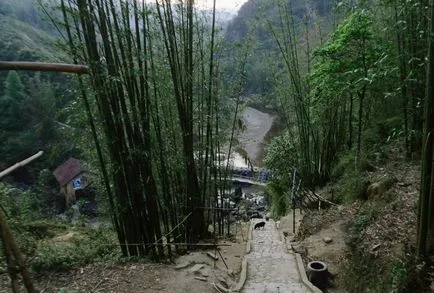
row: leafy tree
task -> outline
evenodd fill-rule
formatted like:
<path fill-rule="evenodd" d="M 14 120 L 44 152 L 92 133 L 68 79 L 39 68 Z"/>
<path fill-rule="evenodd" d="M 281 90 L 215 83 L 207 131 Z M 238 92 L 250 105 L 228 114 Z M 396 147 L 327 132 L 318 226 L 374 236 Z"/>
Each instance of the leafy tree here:
<path fill-rule="evenodd" d="M 300 43 L 297 38 L 297 21 L 291 8 L 285 1 L 277 1 L 279 9 L 279 18 L 284 25 L 275 25 L 270 20 L 270 26 L 283 58 L 285 67 L 275 77 L 275 95 L 279 97 L 283 116 L 287 129 L 291 132 L 292 142 L 298 151 L 299 157 L 298 167 L 304 180 L 304 184 L 312 186 L 326 183 L 339 155 L 346 147 L 350 149 L 355 146 L 357 160 L 359 163 L 363 146 L 373 142 L 370 134 L 362 135 L 369 130 L 378 127 L 378 132 L 387 133 L 386 128 L 397 124 L 401 119 L 396 119 L 401 105 L 394 95 L 388 95 L 387 92 L 392 92 L 398 81 L 396 58 L 396 50 L 386 31 L 380 30 L 381 26 L 376 18 L 376 11 L 363 9 L 364 3 L 351 4 L 343 19 L 325 43 L 319 46 L 310 54 L 311 43 L 309 41 L 310 34 L 306 33 L 306 43 Z M 305 27 L 309 32 L 309 22 L 305 21 Z M 304 45 L 306 56 L 300 54 Z M 307 67 L 302 65 L 305 57 L 307 61 Z"/>
<path fill-rule="evenodd" d="M 382 61 L 387 58 L 388 54 L 385 46 L 380 46 L 379 40 L 373 31 L 373 19 L 369 12 L 365 10 L 358 10 L 353 13 L 339 25 L 328 41 L 314 52 L 314 56 L 318 56 L 318 60 L 311 75 L 312 94 L 316 102 L 315 108 L 319 111 L 327 110 L 345 103 L 345 97 L 349 97 L 352 111 L 352 105 L 353 97 L 358 97 L 358 102 L 357 158 L 360 157 L 364 119 L 365 103 L 370 89 L 383 75 Z M 352 121 L 348 121 L 350 130 Z M 350 137 L 350 147 L 352 138 Z M 352 112 L 348 115 L 352 116 Z"/>
<path fill-rule="evenodd" d="M 24 110 L 31 127 L 35 132 L 41 144 L 47 144 L 51 142 L 55 142 L 59 135 L 58 128 L 67 128 L 67 125 L 61 123 L 56 120 L 58 115 L 58 108 L 56 102 L 56 94 L 52 83 L 42 80 L 38 73 L 34 78 L 30 79 L 29 84 L 30 93 L 25 105 Z"/>
<path fill-rule="evenodd" d="M 5 89 L 5 95 L 0 98 L 0 123 L 1 127 L 0 134 L 0 152 L 2 153 L 1 162 L 6 165 L 9 165 L 24 158 L 26 155 L 30 155 L 34 149 L 33 145 L 34 133 L 30 130 L 27 129 L 28 123 L 24 110 L 25 101 L 27 97 L 25 91 L 25 89 L 20 77 L 16 71 L 10 71 L 4 83 Z"/>
<path fill-rule="evenodd" d="M 2 118 L 0 121 L 3 130 L 16 130 L 22 128 L 25 123 L 21 119 L 23 118 L 22 111 L 23 102 L 26 98 L 26 95 L 23 84 L 20 77 L 16 71 L 10 71 L 4 83 L 5 91 L 5 95 L 0 98 L 0 114 Z"/>
<path fill-rule="evenodd" d="M 21 102 L 25 99 L 24 86 L 22 82 L 20 77 L 16 71 L 12 70 L 13 71 L 10 71 L 5 82 L 5 89 L 6 89 L 5 93 L 6 95 L 14 100 Z"/>
<path fill-rule="evenodd" d="M 39 163 L 44 165 L 45 167 L 54 168 L 64 161 L 74 148 L 71 143 L 71 139 L 66 137 L 63 131 L 69 127 L 67 124 L 58 121 L 59 111 L 59 107 L 63 106 L 62 99 L 66 95 L 57 93 L 52 83 L 42 78 L 40 74 L 37 74 L 33 77 L 27 79 L 27 86 L 26 88 L 21 80 L 21 76 L 14 71 L 10 71 L 5 82 L 5 94 L 0 99 L 0 141 L 1 163 L 6 166 L 14 163 L 34 153 L 39 150 L 44 150 L 47 154 L 42 161 L 27 167 L 21 169 L 14 173 L 14 179 L 23 182 L 29 183 L 37 178 Z"/>
<path fill-rule="evenodd" d="M 296 148 L 293 142 L 294 139 L 287 130 L 285 133 L 279 136 L 273 138 L 271 142 L 267 148 L 267 152 L 264 159 L 264 163 L 271 171 L 273 175 L 273 179 L 277 179 L 285 182 L 289 182 L 290 176 L 289 176 L 293 171 L 294 168 L 299 165 L 299 163 Z"/>

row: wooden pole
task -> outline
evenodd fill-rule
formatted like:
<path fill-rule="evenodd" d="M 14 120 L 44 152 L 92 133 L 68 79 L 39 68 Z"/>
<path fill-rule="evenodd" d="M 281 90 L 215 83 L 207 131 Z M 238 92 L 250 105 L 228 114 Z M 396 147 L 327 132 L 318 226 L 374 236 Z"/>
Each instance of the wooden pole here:
<path fill-rule="evenodd" d="M 20 162 L 19 162 L 8 168 L 3 171 L 0 172 L 0 179 L 17 169 L 29 163 L 39 157 L 43 154 L 43 151 L 39 151 L 39 152 L 32 156 Z"/>
<path fill-rule="evenodd" d="M 19 248 L 15 242 L 13 238 L 7 225 L 5 217 L 2 210 L 0 208 L 0 232 L 2 236 L 2 239 L 4 243 L 4 247 L 8 249 L 12 254 L 15 259 L 21 273 L 25 287 L 29 293 L 36 293 L 36 289 L 35 289 L 31 275 L 28 269 L 26 268 L 24 259 Z M 12 273 L 11 280 L 14 276 Z M 5 252 L 8 253 L 8 251 Z"/>
<path fill-rule="evenodd" d="M 13 293 L 17 288 L 15 272 L 13 267 L 15 262 L 18 266 L 23 279 L 24 285 L 28 293 L 36 293 L 36 290 L 34 286 L 30 271 L 26 268 L 24 259 L 19 248 L 16 243 L 10 231 L 8 226 L 2 209 L 0 209 L 0 233 L 7 256 L 7 258 L 11 258 L 8 261 L 9 268 L 9 272 L 11 279 Z M 9 174 L 15 170 L 31 162 L 42 155 L 44 153 L 40 151 L 38 153 L 22 161 L 17 163 L 10 167 L 0 173 L 0 179 L 5 176 Z M 13 257 L 15 260 L 14 262 Z"/>
<path fill-rule="evenodd" d="M 60 72 L 69 73 L 86 74 L 90 73 L 88 67 L 84 65 L 80 65 L 59 63 L 32 62 L 8 61 L 0 61 L 0 70 L 20 70 L 39 71 Z"/>
<path fill-rule="evenodd" d="M 20 292 L 17 275 L 17 269 L 16 264 L 14 260 L 12 252 L 7 242 L 3 240 L 3 245 L 5 257 L 7 265 L 7 269 L 11 280 L 11 288 L 13 293 L 20 293 Z M 2 240 L 3 239 L 5 238 L 5 234 L 3 230 L 0 230 L 0 234 Z M 0 212 L 2 212 L 1 209 Z"/>

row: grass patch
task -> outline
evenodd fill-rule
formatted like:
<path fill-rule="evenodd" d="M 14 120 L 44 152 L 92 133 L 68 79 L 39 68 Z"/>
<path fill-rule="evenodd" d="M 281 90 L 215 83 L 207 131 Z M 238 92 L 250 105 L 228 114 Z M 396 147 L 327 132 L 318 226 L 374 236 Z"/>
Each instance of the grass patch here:
<path fill-rule="evenodd" d="M 65 270 L 82 266 L 92 263 L 119 259 L 121 255 L 116 235 L 114 231 L 110 229 L 91 229 L 81 228 L 53 221 L 41 221 L 17 222 L 10 218 L 9 222 L 11 230 L 16 242 L 32 269 L 37 272 Z M 3 248 L 0 246 L 0 263 L 5 261 L 4 256 Z"/>
<path fill-rule="evenodd" d="M 36 248 L 34 258 L 31 264 L 33 269 L 38 272 L 45 271 L 64 270 L 74 268 L 101 261 L 119 259 L 121 254 L 117 244 L 116 234 L 112 231 L 107 229 L 97 229 L 85 231 L 75 231 L 77 236 L 65 241 L 57 241 L 54 239 L 39 242 Z"/>
<path fill-rule="evenodd" d="M 375 218 L 383 206 L 378 205 L 370 205 L 364 207 L 356 216 L 351 227 L 348 235 L 347 244 L 351 249 L 357 249 L 363 237 L 364 231 L 372 222 Z"/>
<path fill-rule="evenodd" d="M 352 251 L 350 261 L 346 268 L 346 272 L 344 277 L 346 288 L 350 293 L 368 292 L 377 293 L 391 292 L 392 293 L 410 293 L 422 292 L 422 283 L 419 279 L 416 268 L 417 258 L 414 252 L 408 252 L 400 258 L 395 259 L 386 266 L 382 266 L 370 253 L 361 249 L 355 251 Z"/>
<path fill-rule="evenodd" d="M 363 239 L 365 229 L 370 225 L 379 211 L 379 207 L 374 205 L 366 206 L 357 214 L 349 231 L 347 242 L 349 249 L 347 253 L 347 257 L 349 261 L 346 267 L 344 278 L 345 285 L 349 292 L 366 292 L 365 289 L 376 290 L 373 292 L 378 292 L 376 287 L 380 285 L 381 283 L 379 268 L 372 259 L 372 255 L 363 248 L 361 244 Z"/>
<path fill-rule="evenodd" d="M 416 268 L 417 262 L 417 258 L 414 248 L 406 246 L 401 255 L 388 263 L 383 260 L 378 258 L 372 250 L 363 243 L 366 229 L 380 214 L 385 207 L 383 203 L 377 202 L 366 206 L 357 214 L 349 231 L 347 242 L 348 247 L 347 256 L 348 261 L 343 278 L 346 289 L 351 293 L 366 292 L 378 293 L 389 292 L 398 293 L 413 292 L 411 293 L 420 292 L 421 288 Z"/>
<path fill-rule="evenodd" d="M 339 161 L 333 169 L 331 175 L 332 181 L 336 182 L 336 192 L 337 198 L 334 199 L 339 203 L 350 203 L 356 200 L 366 200 L 367 196 L 366 192 L 370 182 L 366 177 L 366 171 L 372 170 L 372 166 L 366 156 L 362 156 L 357 164 L 356 159 L 356 155 L 354 150 L 345 152 L 341 154 Z"/>

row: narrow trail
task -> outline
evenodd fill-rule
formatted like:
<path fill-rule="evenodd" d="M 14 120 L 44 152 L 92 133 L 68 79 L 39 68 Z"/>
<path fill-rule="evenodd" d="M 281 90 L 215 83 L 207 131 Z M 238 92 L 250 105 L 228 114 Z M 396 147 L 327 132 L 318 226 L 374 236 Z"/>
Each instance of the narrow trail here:
<path fill-rule="evenodd" d="M 284 243 L 281 239 L 279 233 L 276 228 L 274 220 L 269 220 L 263 229 L 253 230 L 251 242 L 251 250 L 248 255 L 247 280 L 243 288 L 242 293 L 303 293 L 312 292 L 301 280 L 300 272 L 299 272 L 295 255 L 290 253 L 286 253 L 286 248 Z M 256 220 L 255 223 L 262 221 Z"/>

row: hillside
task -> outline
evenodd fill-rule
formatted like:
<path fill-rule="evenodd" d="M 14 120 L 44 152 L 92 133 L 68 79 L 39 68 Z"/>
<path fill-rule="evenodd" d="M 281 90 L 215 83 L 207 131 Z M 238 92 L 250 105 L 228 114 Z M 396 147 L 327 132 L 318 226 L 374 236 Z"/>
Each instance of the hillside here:
<path fill-rule="evenodd" d="M 11 16 L 2 16 L 0 19 L 0 39 L 2 43 L 0 50 L 0 59 L 5 60 L 36 61 L 36 60 L 58 62 L 67 60 L 67 56 L 55 46 L 56 36 L 52 35 L 51 33 L 33 26 L 29 23 L 18 20 Z"/>
<path fill-rule="evenodd" d="M 44 18 L 42 13 L 39 8 L 37 0 L 29 0 L 21 1 L 5 0 L 0 2 L 0 60 L 9 61 L 37 61 L 64 62 L 68 60 L 67 55 L 56 45 L 58 36 L 52 24 Z M 59 81 L 59 78 L 49 73 L 44 73 L 43 76 L 50 79 Z M 6 72 L 0 72 L 0 84 L 3 84 L 7 74 Z M 0 87 L 0 96 L 3 95 L 3 87 Z M 31 76 L 26 72 L 25 76 Z"/>
<path fill-rule="evenodd" d="M 249 32 L 257 36 L 259 40 L 265 43 L 272 41 L 272 34 L 266 30 L 265 25 L 268 20 L 275 24 L 278 24 L 279 7 L 278 5 L 279 1 L 255 0 L 249 0 L 241 6 L 235 18 L 230 21 L 225 37 L 227 42 L 238 42 L 245 38 Z M 330 21 L 332 17 L 332 11 L 333 5 L 332 1 L 320 0 L 314 0 L 308 1 L 299 0 L 295 1 L 285 1 L 280 5 L 285 5 L 286 10 L 293 14 L 297 23 L 307 19 L 311 25 L 317 21 Z"/>
<path fill-rule="evenodd" d="M 327 292 L 364 292 L 368 290 L 375 292 L 426 292 L 422 290 L 432 281 L 425 272 L 433 268 L 416 266 L 416 259 L 412 258 L 416 244 L 417 204 L 420 190 L 420 166 L 418 162 L 407 162 L 399 153 L 399 145 L 397 141 L 380 147 L 387 160 L 371 158 L 369 170 L 364 170 L 363 177 L 356 180 L 366 180 L 366 186 L 361 192 L 360 200 L 324 208 L 315 205 L 315 208 L 305 212 L 297 235 L 291 239 L 293 248 L 303 256 L 306 265 L 313 260 L 320 260 L 326 263 L 332 276 L 331 285 Z M 351 190 L 349 178 L 330 183 L 326 188 L 316 190 L 322 197 L 334 201 L 338 195 L 344 193 L 349 195 L 360 190 Z"/>
<path fill-rule="evenodd" d="M 317 0 L 305 1 L 301 0 L 293 1 L 285 1 L 249 0 L 241 6 L 235 18 L 229 22 L 225 35 L 227 58 L 224 62 L 224 72 L 228 76 L 237 71 L 236 64 L 230 61 L 236 56 L 240 58 L 247 55 L 245 70 L 245 94 L 269 94 L 273 87 L 273 75 L 282 68 L 282 57 L 277 44 L 276 37 L 272 31 L 280 32 L 286 24 L 280 17 L 287 14 L 293 17 L 288 21 L 293 22 L 296 33 L 297 43 L 301 55 L 303 55 L 307 45 L 313 48 L 320 42 L 319 34 L 326 36 L 331 29 L 333 1 Z M 306 41 L 306 34 L 309 34 L 309 45 Z M 240 47 L 245 48 L 240 51 Z"/>
<path fill-rule="evenodd" d="M 42 12 L 37 0 L 29 0 L 21 1 L 5 0 L 0 2 L 0 40 L 3 44 L 0 49 L 0 57 L 3 60 L 48 60 L 57 61 L 66 59 L 66 55 L 56 48 L 56 41 L 57 33 L 54 27 Z"/>
<path fill-rule="evenodd" d="M 0 247 L 0 273 L 0 284 L 14 284 L 16 270 L 5 270 L 17 256 L 9 242 L 15 237 L 29 268 L 35 273 L 35 285 L 43 291 L 184 292 L 233 292 L 292 291 L 315 286 L 327 293 L 424 293 L 434 289 L 434 163 L 434 114 L 434 8 L 427 5 L 428 0 L 396 1 L 247 0 L 233 20 L 213 31 L 208 12 L 194 9 L 194 1 L 162 1 L 138 8 L 136 0 L 119 2 L 115 0 L 85 1 L 67 0 L 60 18 L 72 31 L 67 40 L 79 60 L 85 60 L 91 70 L 82 80 L 68 74 L 9 71 L 0 75 L 0 170 L 42 149 L 44 156 L 0 182 L 0 217 L 5 213 L 13 235 L 2 239 L 6 245 Z M 16 2 L 9 0 L 1 2 L 0 59 L 12 60 L 69 61 L 56 45 L 58 34 L 37 12 L 35 1 Z M 53 169 L 62 164 L 68 179 L 53 178 Z M 77 163 L 78 169 L 62 163 L 72 156 Z M 159 262 L 157 266 L 140 262 Z"/>
<path fill-rule="evenodd" d="M 67 110 L 73 99 L 71 88 L 74 87 L 74 83 L 69 75 L 46 72 L 34 72 L 22 71 L 15 74 L 11 71 L 0 71 L 0 93 L 1 109 L 4 122 L 2 126 L 0 149 L 3 154 L 0 159 L 0 166 L 5 167 L 28 155 L 32 154 L 39 150 L 45 150 L 50 156 L 45 158 L 45 167 L 54 166 L 63 161 L 66 154 L 76 146 L 69 146 L 69 140 L 63 134 L 65 123 L 71 117 Z M 59 46 L 59 35 L 47 17 L 43 15 L 37 0 L 29 0 L 21 1 L 5 0 L 0 2 L 0 61 L 29 61 L 66 62 L 70 60 L 67 55 Z M 11 100 L 6 95 L 19 97 L 20 117 L 10 117 Z M 37 169 L 29 174 L 24 171 L 16 173 L 16 179 L 26 183 L 37 178 Z M 20 125 L 11 126 L 13 120 L 20 120 Z M 15 78 L 15 82 L 7 81 L 8 76 Z"/>

